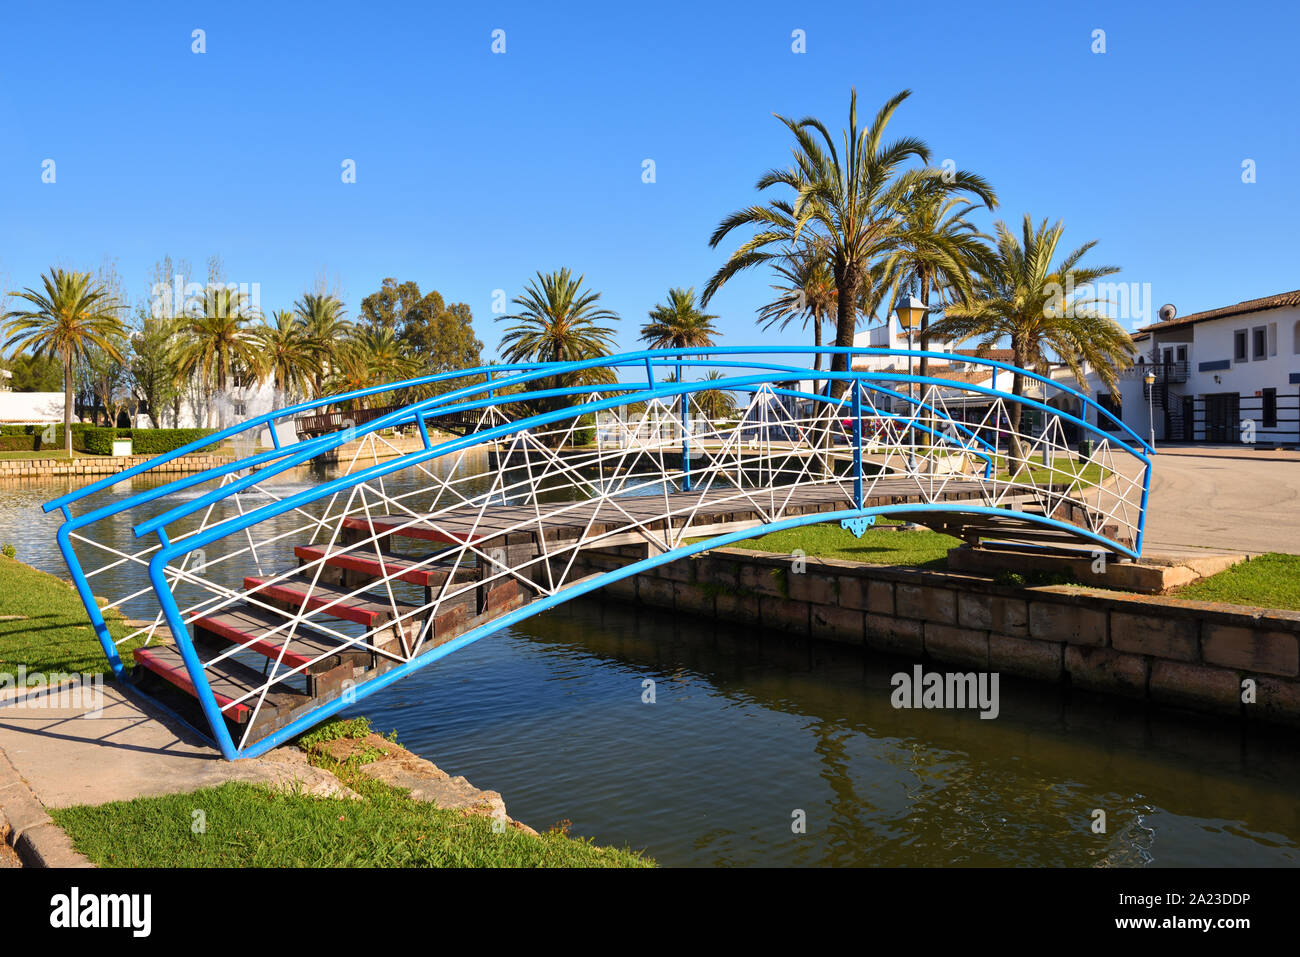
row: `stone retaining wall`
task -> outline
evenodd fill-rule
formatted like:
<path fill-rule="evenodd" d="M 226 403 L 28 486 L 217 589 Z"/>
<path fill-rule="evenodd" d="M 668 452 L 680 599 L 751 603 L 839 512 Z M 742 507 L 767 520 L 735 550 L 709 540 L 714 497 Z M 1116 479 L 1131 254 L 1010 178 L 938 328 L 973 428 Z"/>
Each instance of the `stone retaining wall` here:
<path fill-rule="evenodd" d="M 149 461 L 153 456 L 140 455 L 119 457 L 107 456 L 92 456 L 70 459 L 0 459 L 0 480 L 9 479 L 44 478 L 63 476 L 87 476 L 115 474 L 126 469 Z M 150 471 L 174 473 L 203 471 L 231 461 L 229 456 L 203 455 L 188 455 L 156 466 Z"/>
<path fill-rule="evenodd" d="M 807 558 L 802 572 L 794 572 L 794 557 L 734 548 L 703 553 L 606 586 L 606 596 L 807 638 L 824 639 L 976 669 L 1002 672 L 1195 710 L 1300 726 L 1300 613 L 1121 593 L 1074 586 L 1012 587 L 965 575 Z M 646 555 L 644 546 L 579 553 L 586 572 L 615 569 Z M 1254 681 L 1254 703 L 1242 702 L 1246 678 Z"/>

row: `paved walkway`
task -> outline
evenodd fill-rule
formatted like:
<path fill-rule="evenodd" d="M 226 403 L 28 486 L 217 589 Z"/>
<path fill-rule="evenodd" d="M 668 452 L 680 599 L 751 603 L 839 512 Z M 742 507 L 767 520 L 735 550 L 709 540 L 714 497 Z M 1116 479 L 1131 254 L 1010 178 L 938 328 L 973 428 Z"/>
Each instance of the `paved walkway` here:
<path fill-rule="evenodd" d="M 0 749 L 45 807 L 91 804 L 188 791 L 232 780 L 285 784 L 296 777 L 309 793 L 318 788 L 329 794 L 337 785 L 337 780 L 300 761 L 290 761 L 289 748 L 255 760 L 228 762 L 184 726 L 124 695 L 120 688 L 104 684 L 102 713 L 88 715 L 85 708 L 0 707 Z"/>
<path fill-rule="evenodd" d="M 1300 452 L 1253 450 L 1248 447 L 1157 447 L 1146 525 L 1147 550 L 1152 552 L 1197 549 L 1254 553 L 1273 551 L 1300 553 Z"/>

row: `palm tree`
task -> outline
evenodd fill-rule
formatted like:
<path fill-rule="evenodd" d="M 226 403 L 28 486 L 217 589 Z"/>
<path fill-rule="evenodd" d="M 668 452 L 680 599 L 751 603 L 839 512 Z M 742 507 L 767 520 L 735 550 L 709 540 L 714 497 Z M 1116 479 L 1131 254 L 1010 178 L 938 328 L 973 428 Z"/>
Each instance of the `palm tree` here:
<path fill-rule="evenodd" d="M 498 321 L 514 321 L 500 342 L 505 361 L 512 363 L 590 360 L 611 355 L 614 342 L 614 330 L 599 323 L 618 320 L 618 314 L 597 305 L 601 294 L 582 289 L 585 276 L 573 278 L 569 269 L 564 268 L 548 274 L 538 273 L 535 280 L 530 281 L 523 295 L 511 301 L 520 308 L 519 313 L 498 317 Z M 595 366 L 578 371 L 534 381 L 530 388 L 557 389 L 614 382 L 616 377 L 608 367 Z M 547 400 L 524 404 L 524 411 L 534 414 L 561 408 L 568 404 L 563 397 L 552 397 Z"/>
<path fill-rule="evenodd" d="M 1021 240 L 1002 222 L 996 223 L 997 247 L 985 273 L 979 277 L 970 300 L 949 305 L 944 316 L 930 327 L 931 335 L 962 342 L 978 337 L 981 350 L 1008 338 L 1016 367 L 1044 371 L 1053 356 L 1068 367 L 1083 391 L 1087 392 L 1086 367 L 1090 365 L 1109 388 L 1115 390 L 1119 370 L 1129 366 L 1136 351 L 1129 334 L 1099 308 L 1109 302 L 1093 295 L 1067 299 L 1066 290 L 1088 286 L 1120 269 L 1114 266 L 1079 267 L 1080 260 L 1097 244 L 1095 239 L 1066 254 L 1055 267 L 1052 263 L 1064 228 L 1060 221 L 1049 228 L 1045 218 L 1036 229 L 1029 214 L 1024 215 Z M 1019 434 L 1022 404 L 1013 401 L 1008 411 L 1010 452 L 1017 472 L 1025 464 Z M 1023 397 L 1026 378 L 1018 372 L 1013 375 L 1012 394 Z"/>
<path fill-rule="evenodd" d="M 255 330 L 266 368 L 271 376 L 277 405 L 282 396 L 287 403 L 291 395 L 305 393 L 320 366 L 316 359 L 316 346 L 300 317 L 295 313 L 285 310 L 276 310 L 270 316 L 271 321 Z"/>
<path fill-rule="evenodd" d="M 910 160 L 929 161 L 930 152 L 924 141 L 908 136 L 887 144 L 882 141 L 890 118 L 911 91 L 904 90 L 884 104 L 867 130 L 858 127 L 856 88 L 851 93 L 848 128 L 842 132 L 843 157 L 826 125 L 811 116 L 798 121 L 777 115 L 795 137 L 794 167 L 769 171 L 758 180 L 758 190 L 784 185 L 796 193 L 793 204 L 780 201 L 737 211 L 722 220 L 709 241 L 714 248 L 734 229 L 741 226 L 759 227 L 753 236 L 741 245 L 711 279 L 702 298 L 704 305 L 727 279 L 744 269 L 782 255 L 772 247 L 786 245 L 810 227 L 826 247 L 837 291 L 836 347 L 852 347 L 864 283 L 870 283 L 874 267 L 899 245 L 902 220 L 900 213 L 909 190 L 927 174 L 922 170 L 902 168 Z M 848 354 L 836 353 L 831 362 L 832 371 L 848 371 Z M 846 383 L 836 379 L 833 394 L 841 395 Z"/>
<path fill-rule="evenodd" d="M 64 415 L 65 451 L 72 456 L 73 377 L 76 364 L 86 359 L 90 350 L 99 349 L 119 362 L 123 361 L 117 344 L 125 334 L 125 325 L 118 314 L 119 304 L 110 299 L 104 285 L 89 274 L 55 268 L 42 278 L 44 293 L 29 289 L 11 294 L 30 303 L 33 308 L 4 313 L 2 334 L 10 336 L 3 347 L 30 348 L 34 354 L 57 357 L 63 363 L 65 404 Z"/>
<path fill-rule="evenodd" d="M 182 380 L 196 375 L 205 389 L 210 387 L 222 400 L 219 404 L 219 425 L 224 428 L 227 423 L 226 393 L 231 386 L 241 385 L 260 377 L 267 368 L 256 332 L 249 328 L 248 306 L 241 294 L 227 287 L 211 285 L 205 290 L 201 315 L 184 316 L 179 322 L 180 341 L 177 356 L 177 375 Z"/>
<path fill-rule="evenodd" d="M 720 419 L 734 417 L 736 413 L 736 404 L 731 393 L 721 389 L 714 388 L 700 391 L 696 393 L 696 402 L 698 406 L 706 415 L 711 422 L 716 424 Z M 726 378 L 721 370 L 711 370 L 703 377 L 703 381 L 717 381 Z"/>
<path fill-rule="evenodd" d="M 928 177 L 914 184 L 904 199 L 902 211 L 905 223 L 900 233 L 898 249 L 887 259 L 886 271 L 889 281 L 918 292 L 920 299 L 930 307 L 921 319 L 919 346 L 923 351 L 928 349 L 930 314 L 940 312 L 945 303 L 970 297 L 972 289 L 972 273 L 987 265 L 991 252 L 982 234 L 965 217 L 976 205 L 964 198 L 964 194 L 974 195 L 991 211 L 997 204 L 996 194 L 983 177 L 961 171 L 949 176 L 934 169 Z M 919 375 L 928 375 L 928 357 L 920 357 Z"/>
<path fill-rule="evenodd" d="M 642 326 L 640 339 L 648 344 L 651 349 L 677 349 L 696 348 L 705 349 L 715 345 L 714 337 L 718 334 L 712 323 L 719 316 L 702 313 L 696 306 L 694 288 L 688 289 L 675 287 L 669 289 L 667 305 L 657 304 L 649 313 L 650 321 Z"/>
<path fill-rule="evenodd" d="M 354 334 L 335 349 L 329 378 L 325 382 L 326 389 L 335 393 L 358 390 L 402 379 L 414 374 L 417 364 L 393 329 L 385 327 L 368 327 Z M 349 401 L 348 408 L 365 408 L 369 404 L 382 408 L 391 392 Z"/>
<path fill-rule="evenodd" d="M 816 348 L 822 346 L 822 327 L 837 310 L 837 296 L 833 273 L 824 248 L 814 242 L 805 240 L 789 251 L 773 268 L 782 281 L 772 287 L 777 294 L 776 298 L 759 309 L 758 318 L 759 325 L 766 330 L 774 327 L 783 330 L 797 319 L 805 329 L 811 322 L 813 332 L 813 343 Z M 821 355 L 818 351 L 814 356 L 814 370 L 821 369 Z"/>
<path fill-rule="evenodd" d="M 341 302 L 334 296 L 306 293 L 294 306 L 295 311 L 302 319 L 317 360 L 317 366 L 313 374 L 313 398 L 319 398 L 325 394 L 325 383 L 327 375 L 353 328 L 352 324 L 344 318 L 346 310 Z"/>

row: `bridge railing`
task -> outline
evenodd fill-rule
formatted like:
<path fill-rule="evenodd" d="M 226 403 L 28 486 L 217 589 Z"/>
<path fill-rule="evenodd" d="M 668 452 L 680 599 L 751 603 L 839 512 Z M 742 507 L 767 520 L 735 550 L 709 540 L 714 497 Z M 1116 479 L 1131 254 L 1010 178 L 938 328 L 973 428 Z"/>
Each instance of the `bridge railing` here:
<path fill-rule="evenodd" d="M 1009 515 L 1073 533 L 1081 541 L 1130 558 L 1140 554 L 1151 450 L 1121 422 L 1113 432 L 1094 423 L 1111 415 L 1084 396 L 1036 375 L 1042 397 L 1014 396 L 981 384 L 895 372 L 811 371 L 805 349 L 637 352 L 601 361 L 484 369 L 480 381 L 385 412 L 366 422 L 117 497 L 74 518 L 63 499 L 49 504 L 66 512 L 58 538 L 109 660 L 121 673 L 121 647 L 170 639 L 179 650 L 214 739 L 228 757 L 258 753 L 362 696 L 524 614 L 531 614 L 606 583 L 578 576 L 578 552 L 627 545 L 645 546 L 648 562 L 690 553 L 770 529 L 926 510 Z M 300 688 L 325 656 L 285 658 L 303 635 L 371 656 L 376 672 L 350 695 L 338 696 L 265 734 L 258 720 L 281 689 Z M 263 635 L 200 656 L 195 629 L 231 609 L 251 609 L 277 623 Z M 230 661 L 247 659 L 258 642 L 281 648 L 258 683 L 217 700 L 210 678 Z M 428 424 L 452 415 L 476 421 L 469 435 L 436 441 Z M 418 448 L 383 448 L 385 431 L 399 425 L 421 436 Z M 1052 390 L 1070 394 L 1085 411 L 1076 419 L 1046 404 Z M 1084 463 L 1066 440 L 1067 429 L 1096 441 L 1091 461 Z M 124 611 L 140 623 L 133 628 L 109 627 L 105 609 Z M 1040 423 L 1033 433 L 1012 429 L 1016 411 Z M 323 466 L 352 442 L 358 450 L 348 461 Z M 253 717 L 237 728 L 228 719 L 242 707 Z M 367 601 L 367 616 L 339 617 Z M 138 546 L 121 538 L 128 522 Z"/>

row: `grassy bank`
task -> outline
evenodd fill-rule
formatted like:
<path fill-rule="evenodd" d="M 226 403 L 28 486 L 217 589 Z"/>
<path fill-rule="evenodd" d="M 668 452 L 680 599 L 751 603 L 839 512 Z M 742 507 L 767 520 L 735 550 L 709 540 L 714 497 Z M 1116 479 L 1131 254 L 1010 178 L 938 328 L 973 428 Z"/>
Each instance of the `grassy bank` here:
<path fill-rule="evenodd" d="M 0 554 L 0 671 L 13 673 L 21 664 L 30 673 L 64 672 L 92 674 L 106 672 L 108 665 L 86 616 L 85 610 L 75 589 L 69 583 Z M 121 638 L 130 632 L 119 614 L 111 612 L 107 616 L 112 636 Z"/>
<path fill-rule="evenodd" d="M 941 570 L 945 568 L 948 550 L 961 544 L 959 539 L 929 531 L 895 531 L 888 528 L 870 528 L 859 539 L 836 523 L 827 523 L 774 532 L 738 544 L 738 546 L 763 551 L 788 554 L 799 548 L 809 557 L 839 559 L 881 565 L 909 566 Z"/>
<path fill-rule="evenodd" d="M 1030 482 L 1037 484 L 1067 484 L 1072 488 L 1081 487 L 1086 489 L 1095 487 L 1110 476 L 1110 471 L 1094 461 L 1083 463 L 1076 458 L 1060 455 L 1052 456 L 1049 462 L 1047 452 L 1036 456 L 1030 456 L 1028 464 L 1022 463 L 1020 472 L 1014 479 L 1020 483 Z M 998 479 L 1008 481 L 1012 478 L 1005 455 L 994 458 L 995 471 Z"/>
<path fill-rule="evenodd" d="M 490 817 L 443 809 L 408 798 L 406 791 L 375 781 L 360 772 L 357 760 L 340 763 L 307 748 L 311 763 L 328 769 L 363 799 L 323 798 L 277 792 L 257 785 L 230 783 L 189 793 L 87 807 L 50 810 L 53 818 L 69 835 L 77 849 L 101 867 L 644 867 L 654 863 L 631 851 L 599 847 L 556 830 L 538 836 L 510 827 L 495 831 Z M 371 733 L 363 718 L 347 722 L 333 722 L 305 737 L 303 741 L 328 739 L 335 734 Z M 204 811 L 206 831 L 194 833 L 194 810 Z"/>
<path fill-rule="evenodd" d="M 37 460 L 41 459 L 54 460 L 61 460 L 93 458 L 98 457 L 88 453 L 74 450 L 70 457 L 64 449 L 35 451 L 30 450 L 0 451 L 0 460 Z"/>
<path fill-rule="evenodd" d="M 1175 593 L 1175 597 L 1187 599 L 1259 606 L 1277 609 L 1300 610 L 1300 556 L 1280 553 L 1268 553 L 1238 564 L 1224 571 L 1186 586 Z"/>

